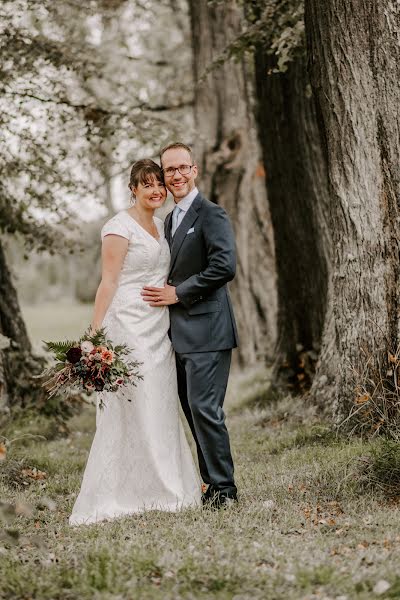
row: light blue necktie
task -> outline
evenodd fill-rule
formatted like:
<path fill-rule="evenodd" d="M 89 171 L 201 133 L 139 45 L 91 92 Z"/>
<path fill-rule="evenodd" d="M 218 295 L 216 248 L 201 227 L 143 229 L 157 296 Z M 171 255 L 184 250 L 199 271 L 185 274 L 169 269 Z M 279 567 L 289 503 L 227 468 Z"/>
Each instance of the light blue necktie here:
<path fill-rule="evenodd" d="M 182 211 L 183 210 L 178 207 L 180 206 L 175 206 L 172 217 L 172 228 L 171 232 L 173 237 L 175 233 L 179 223 L 178 224 L 179 215 Z"/>

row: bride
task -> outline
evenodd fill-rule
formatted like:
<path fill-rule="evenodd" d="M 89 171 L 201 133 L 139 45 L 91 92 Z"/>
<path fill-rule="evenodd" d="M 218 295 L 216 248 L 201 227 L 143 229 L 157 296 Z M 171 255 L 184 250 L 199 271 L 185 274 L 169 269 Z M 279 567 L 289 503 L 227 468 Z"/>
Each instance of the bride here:
<path fill-rule="evenodd" d="M 102 229 L 102 279 L 96 295 L 92 331 L 105 326 L 109 338 L 115 343 L 126 343 L 133 351 L 133 358 L 141 362 L 140 371 L 143 377 L 136 387 L 131 386 L 115 393 L 101 393 L 105 409 L 97 408 L 96 431 L 84 474 L 81 489 L 69 520 L 71 525 L 86 524 L 152 509 L 175 511 L 183 507 L 200 505 L 201 492 L 200 483 L 180 419 L 175 360 L 168 335 L 169 323 L 168 307 L 152 307 L 142 299 L 140 292 L 144 285 L 163 287 L 167 276 L 170 255 L 162 221 L 154 216 L 154 211 L 165 202 L 166 192 L 160 167 L 150 159 L 142 159 L 133 164 L 129 185 L 135 203 L 130 209 L 121 211 L 107 222 Z"/>

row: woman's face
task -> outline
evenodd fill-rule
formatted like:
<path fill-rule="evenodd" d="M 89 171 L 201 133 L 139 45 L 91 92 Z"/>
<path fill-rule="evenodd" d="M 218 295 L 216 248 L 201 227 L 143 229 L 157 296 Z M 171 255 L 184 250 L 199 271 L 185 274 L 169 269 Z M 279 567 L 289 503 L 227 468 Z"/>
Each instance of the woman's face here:
<path fill-rule="evenodd" d="M 154 177 L 145 183 L 139 183 L 138 186 L 133 188 L 132 190 L 136 198 L 136 203 L 146 209 L 152 209 L 154 210 L 162 206 L 166 199 L 167 193 L 164 183 Z"/>

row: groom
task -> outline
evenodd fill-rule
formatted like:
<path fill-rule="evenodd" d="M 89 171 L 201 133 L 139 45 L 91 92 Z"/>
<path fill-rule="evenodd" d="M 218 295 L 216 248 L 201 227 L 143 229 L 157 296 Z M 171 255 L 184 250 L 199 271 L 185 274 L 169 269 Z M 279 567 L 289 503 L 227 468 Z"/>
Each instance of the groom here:
<path fill-rule="evenodd" d="M 223 409 L 223 405 L 229 373 L 232 349 L 237 346 L 238 338 L 232 306 L 226 283 L 235 276 L 236 261 L 234 237 L 230 222 L 224 209 L 206 199 L 195 186 L 197 167 L 194 162 L 191 148 L 182 143 L 173 143 L 161 150 L 160 158 L 166 186 L 174 197 L 175 208 L 167 217 L 165 223 L 165 234 L 171 249 L 170 271 L 164 288 L 145 287 L 143 291 L 144 298 L 153 306 L 169 306 L 171 326 L 170 333 L 176 356 L 179 395 L 182 407 L 196 443 L 201 477 L 208 487 L 202 498 L 203 504 L 218 508 L 232 503 L 237 500 L 237 489 L 234 482 L 234 469 Z"/>

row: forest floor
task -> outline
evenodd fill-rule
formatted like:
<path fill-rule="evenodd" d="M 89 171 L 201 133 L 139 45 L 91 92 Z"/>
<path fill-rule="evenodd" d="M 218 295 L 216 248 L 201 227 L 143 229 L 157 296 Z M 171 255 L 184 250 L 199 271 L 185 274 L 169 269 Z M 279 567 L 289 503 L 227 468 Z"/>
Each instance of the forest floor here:
<path fill-rule="evenodd" d="M 7 456 L 0 464 L 0 497 L 5 502 L 17 503 L 17 517 L 5 504 L 0 510 L 6 523 L 0 533 L 0 599 L 7 599 L 184 599 L 260 599 L 283 600 L 400 598 L 400 513 L 397 498 L 387 501 L 381 492 L 368 490 L 363 484 L 362 469 L 366 457 L 379 443 L 336 437 L 304 402 L 286 396 L 259 409 L 253 402 L 265 389 L 265 373 L 260 370 L 231 377 L 227 408 L 240 500 L 237 507 L 219 511 L 193 509 L 174 514 L 155 511 L 101 524 L 70 529 L 67 520 L 78 491 L 94 429 L 94 410 L 90 406 L 69 422 L 70 433 L 65 437 L 55 437 L 56 428 L 44 419 L 27 415 L 12 422 L 4 433 L 8 439 L 19 438 L 10 444 Z M 45 437 L 23 437 L 26 433 Z"/>

